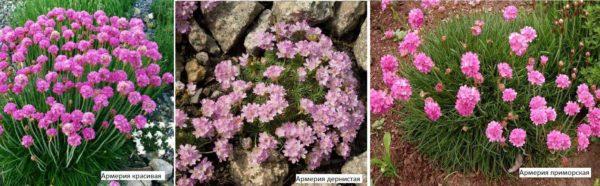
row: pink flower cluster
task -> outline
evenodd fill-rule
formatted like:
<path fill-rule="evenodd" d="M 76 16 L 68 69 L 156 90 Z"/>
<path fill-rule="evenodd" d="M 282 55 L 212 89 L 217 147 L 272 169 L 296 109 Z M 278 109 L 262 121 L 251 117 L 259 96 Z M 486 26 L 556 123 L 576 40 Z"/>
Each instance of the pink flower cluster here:
<path fill-rule="evenodd" d="M 499 63 L 497 66 L 499 74 L 502 78 L 511 79 L 512 79 L 513 73 L 512 69 L 509 64 L 504 62 L 505 63 Z"/>
<path fill-rule="evenodd" d="M 402 56 L 406 56 L 407 54 L 411 54 L 416 53 L 421 43 L 421 41 L 420 36 L 419 36 L 417 31 L 413 31 L 406 34 L 401 43 L 399 44 L 398 51 L 401 55 Z"/>
<path fill-rule="evenodd" d="M 293 24 L 277 23 L 265 32 L 259 34 L 263 39 L 259 47 L 282 60 L 298 58 L 302 58 L 302 67 L 290 69 L 283 65 L 252 63 L 247 55 L 240 57 L 240 65 L 229 59 L 216 64 L 214 75 L 221 86 L 222 95 L 216 98 L 206 98 L 201 101 L 201 117 L 188 119 L 184 112 L 177 111 L 176 121 L 184 123 L 191 120 L 194 137 L 208 139 L 214 142 L 214 152 L 220 161 L 228 161 L 232 156 L 234 143 L 246 125 L 279 125 L 273 135 L 266 131 L 259 131 L 257 145 L 250 154 L 251 162 L 258 164 L 267 161 L 272 154 L 281 153 L 292 163 L 305 162 L 310 169 L 315 169 L 335 152 L 342 157 L 349 157 L 350 146 L 365 118 L 365 106 L 358 98 L 358 81 L 354 76 L 351 58 L 345 53 L 334 50 L 332 41 L 317 28 L 310 27 L 307 22 L 298 22 Z M 314 79 L 326 91 L 323 103 L 307 98 L 301 98 L 299 105 L 290 105 L 288 91 L 293 91 L 277 83 L 284 73 L 298 73 L 298 83 L 308 79 Z M 259 73 L 266 78 L 258 80 L 240 76 L 240 66 L 248 67 L 252 65 L 263 65 L 258 69 L 266 69 Z M 311 121 L 284 121 L 280 124 L 282 118 L 286 118 L 290 107 L 298 106 L 299 114 L 306 115 Z M 179 169 L 185 178 L 194 173 Z M 389 63 L 382 59 L 382 65 L 395 65 Z M 187 124 L 176 124 L 181 128 L 186 128 Z M 199 161 L 199 156 L 191 158 Z"/>
<path fill-rule="evenodd" d="M 45 105 L 35 105 L 9 101 L 4 105 L 3 110 L 14 122 L 29 121 L 37 124 L 37 128 L 45 131 L 49 138 L 34 139 L 27 131 L 22 139 L 22 145 L 28 149 L 37 140 L 41 141 L 55 139 L 65 139 L 70 147 L 77 147 L 84 142 L 94 140 L 100 124 L 107 129 L 110 121 L 120 133 L 127 134 L 131 132 L 132 125 L 139 129 L 144 128 L 147 122 L 144 113 L 152 113 L 156 108 L 156 104 L 149 95 L 144 95 L 145 90 L 156 88 L 173 83 L 173 76 L 169 73 L 160 74 L 162 70 L 157 63 L 162 57 L 155 42 L 148 40 L 145 34 L 143 21 L 135 18 L 130 20 L 114 16 L 110 17 L 100 10 L 92 14 L 85 11 L 76 11 L 71 9 L 55 8 L 46 14 L 38 17 L 36 21 L 29 20 L 21 27 L 5 27 L 0 32 L 0 68 L 0 93 L 9 95 L 24 101 L 23 95 L 45 98 Z M 117 111 L 113 106 L 127 103 L 131 108 L 140 108 L 140 111 L 132 112 Z M 72 101 L 80 99 L 80 105 L 89 105 L 89 107 L 74 108 Z M 16 73 L 9 73 L 9 66 L 16 67 Z M 57 137 L 59 130 L 65 137 Z M 65 95 L 72 95 L 75 97 L 62 97 Z M 37 54 L 30 59 L 26 57 Z"/>
<path fill-rule="evenodd" d="M 522 56 L 526 51 L 530 43 L 537 37 L 536 30 L 531 27 L 527 26 L 520 30 L 520 33 L 514 32 L 510 34 L 509 39 L 509 43 L 510 47 L 514 53 L 518 56 Z"/>
<path fill-rule="evenodd" d="M 518 8 L 512 5 L 505 7 L 503 12 L 503 16 L 506 21 L 512 21 L 516 19 L 518 14 Z"/>
<path fill-rule="evenodd" d="M 413 63 L 417 70 L 418 70 L 423 73 L 428 74 L 435 65 L 431 58 L 425 54 L 423 53 L 418 53 L 413 56 Z"/>
<path fill-rule="evenodd" d="M 412 30 L 417 30 L 422 26 L 424 17 L 423 13 L 420 8 L 410 9 L 408 16 L 408 22 Z"/>
<path fill-rule="evenodd" d="M 571 146 L 571 140 L 569 136 L 557 130 L 552 130 L 547 136 L 547 141 L 546 143 L 549 150 L 558 151 L 563 151 L 568 150 Z"/>
<path fill-rule="evenodd" d="M 461 58 L 461 67 L 460 67 L 463 74 L 470 78 L 477 78 L 478 76 L 482 76 L 480 72 L 480 62 L 476 53 L 470 52 L 466 52 L 468 53 L 463 54 Z"/>
<path fill-rule="evenodd" d="M 505 140 L 505 138 L 503 136 L 503 129 L 502 125 L 498 122 L 494 121 L 491 121 L 488 125 L 486 131 L 486 135 L 489 141 L 492 142 L 504 142 Z"/>
<path fill-rule="evenodd" d="M 469 87 L 465 85 L 464 85 L 459 88 L 457 95 L 457 99 L 455 104 L 455 108 L 461 116 L 467 117 L 468 116 L 472 115 L 474 109 L 476 105 L 480 100 L 480 94 L 478 90 L 474 87 Z"/>
<path fill-rule="evenodd" d="M 556 120 L 557 114 L 554 108 L 545 106 L 547 103 L 544 97 L 538 96 L 536 96 L 531 99 L 529 104 L 530 110 L 530 120 L 536 125 L 545 125 L 547 122 Z"/>
<path fill-rule="evenodd" d="M 477 36 L 479 36 L 481 33 L 483 29 L 484 23 L 484 21 L 480 20 L 476 20 L 474 26 L 471 27 L 471 31 L 472 35 Z"/>
<path fill-rule="evenodd" d="M 175 3 L 176 5 L 176 16 L 175 14 L 176 22 L 176 30 L 180 32 L 181 33 L 185 33 L 189 32 L 190 26 L 190 20 L 193 16 L 193 12 L 197 9 L 197 2 L 193 1 L 179 1 Z"/>
<path fill-rule="evenodd" d="M 441 109 L 438 103 L 433 100 L 433 98 L 429 97 L 427 98 L 426 98 L 424 102 L 425 102 L 424 110 L 427 116 L 427 118 L 431 120 L 432 121 L 436 121 L 440 118 L 441 114 Z"/>
<path fill-rule="evenodd" d="M 189 173 L 191 175 L 184 175 L 177 179 L 177 185 L 184 185 L 189 186 L 197 184 L 206 182 L 211 178 L 214 171 L 214 167 L 207 157 L 202 157 L 202 154 L 197 150 L 195 146 L 188 144 L 179 146 L 176 156 L 177 157 L 176 166 L 175 166 L 178 171 L 185 172 Z"/>
<path fill-rule="evenodd" d="M 385 113 L 391 109 L 394 103 L 394 101 L 392 97 L 388 95 L 385 91 L 381 90 L 370 89 L 370 97 L 371 113 L 376 114 L 381 114 Z"/>

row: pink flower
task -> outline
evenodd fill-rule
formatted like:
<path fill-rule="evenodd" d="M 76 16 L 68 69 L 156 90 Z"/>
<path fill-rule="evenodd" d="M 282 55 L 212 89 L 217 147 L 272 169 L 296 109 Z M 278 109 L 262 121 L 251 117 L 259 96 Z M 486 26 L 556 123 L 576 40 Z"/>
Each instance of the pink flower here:
<path fill-rule="evenodd" d="M 393 98 L 385 93 L 384 91 L 376 90 L 371 88 L 370 93 L 370 100 L 371 112 L 375 114 L 382 114 L 387 112 L 393 105 Z"/>
<path fill-rule="evenodd" d="M 398 80 L 397 78 L 391 88 L 391 95 L 396 99 L 405 101 L 409 100 L 411 95 L 412 95 L 412 89 L 410 84 L 408 80 L 404 78 L 399 78 Z"/>
<path fill-rule="evenodd" d="M 528 42 L 532 42 L 537 36 L 536 30 L 531 27 L 527 26 L 520 30 L 520 34 L 524 36 L 527 43 Z M 546 60 L 547 62 L 547 59 Z"/>
<path fill-rule="evenodd" d="M 503 90 L 502 98 L 504 102 L 511 102 L 515 100 L 517 95 L 517 93 L 514 89 L 510 88 Z"/>
<path fill-rule="evenodd" d="M 457 99 L 455 104 L 455 108 L 461 116 L 465 116 L 463 117 L 469 116 L 472 114 L 474 109 L 476 105 L 480 100 L 480 94 L 478 90 L 474 87 L 469 87 L 465 85 L 464 85 L 459 88 L 459 90 L 457 94 Z"/>
<path fill-rule="evenodd" d="M 570 148 L 571 144 L 570 138 L 568 135 L 556 130 L 552 130 L 547 136 L 547 141 L 546 143 L 549 150 L 560 151 L 568 150 Z"/>
<path fill-rule="evenodd" d="M 509 44 L 511 48 L 512 51 L 518 56 L 522 56 L 526 51 L 529 45 L 529 43 L 526 37 L 519 33 L 511 33 L 509 37 Z"/>
<path fill-rule="evenodd" d="M 475 26 L 477 25 L 471 27 L 471 32 L 473 36 L 479 36 L 481 34 L 482 30 L 483 29 L 479 26 Z"/>
<path fill-rule="evenodd" d="M 441 114 L 441 109 L 437 102 L 434 101 L 433 98 L 429 97 L 425 99 L 424 113 L 425 112 L 426 114 L 428 119 L 429 119 L 432 121 L 436 121 L 440 118 Z"/>
<path fill-rule="evenodd" d="M 421 43 L 420 37 L 419 37 L 417 32 L 410 32 L 406 34 L 401 43 L 399 45 L 398 50 L 401 55 L 401 56 L 405 56 L 408 54 L 412 54 L 416 52 L 419 47 Z"/>
<path fill-rule="evenodd" d="M 273 66 L 270 66 L 264 71 L 263 76 L 264 76 L 273 80 L 277 79 L 281 74 L 284 70 L 284 68 L 280 66 L 276 65 L 271 65 Z"/>
<path fill-rule="evenodd" d="M 503 12 L 503 16 L 505 21 L 511 21 L 516 19 L 518 14 L 518 9 L 514 6 L 510 5 L 510 6 L 505 7 Z"/>
<path fill-rule="evenodd" d="M 511 79 L 512 77 L 512 69 L 508 63 L 499 63 L 497 66 L 499 74 L 503 78 Z"/>
<path fill-rule="evenodd" d="M 395 73 L 397 69 L 398 65 L 397 59 L 394 56 L 390 55 L 384 55 L 380 60 L 380 65 L 383 72 L 388 72 Z"/>
<path fill-rule="evenodd" d="M 517 128 L 512 130 L 509 137 L 509 141 L 516 147 L 521 147 L 525 144 L 526 138 L 526 131 L 520 128 Z"/>
<path fill-rule="evenodd" d="M 579 134 L 577 135 L 578 143 L 578 151 L 586 151 L 586 150 L 590 143 L 589 138 L 588 136 L 585 136 L 581 134 Z"/>
<path fill-rule="evenodd" d="M 536 125 L 544 125 L 549 121 L 554 121 L 556 118 L 556 112 L 553 108 L 544 106 L 543 107 L 532 109 L 530 109 L 530 120 Z"/>
<path fill-rule="evenodd" d="M 433 8 L 439 5 L 440 1 L 441 0 L 422 0 L 421 3 L 421 7 L 425 8 L 423 9 Z"/>
<path fill-rule="evenodd" d="M 529 105 L 530 109 L 535 109 L 543 107 L 545 107 L 547 103 L 544 97 L 538 96 L 534 96 L 530 101 Z"/>
<path fill-rule="evenodd" d="M 431 58 L 426 55 L 427 54 L 421 53 L 417 53 L 413 58 L 413 63 L 414 65 L 417 69 L 418 70 L 423 73 L 428 74 L 435 65 Z"/>
<path fill-rule="evenodd" d="M 75 147 L 79 146 L 81 143 L 81 136 L 77 134 L 73 134 L 69 136 L 68 137 L 67 141 L 70 146 Z"/>
<path fill-rule="evenodd" d="M 546 64 L 548 61 L 548 57 L 544 55 L 543 55 L 541 56 L 540 57 L 540 62 L 542 65 L 546 65 Z"/>
<path fill-rule="evenodd" d="M 582 135 L 588 137 L 592 135 L 593 134 L 591 126 L 587 124 L 583 123 L 582 123 L 578 126 L 577 130 L 577 134 L 580 135 Z"/>
<path fill-rule="evenodd" d="M 390 39 L 394 37 L 394 31 L 390 29 L 386 31 L 385 30 L 384 37 L 385 38 Z"/>
<path fill-rule="evenodd" d="M 504 142 L 505 140 L 505 138 L 503 136 L 503 128 L 501 124 L 495 121 L 491 121 L 488 125 L 486 131 L 486 135 L 490 143 L 491 142 Z"/>
<path fill-rule="evenodd" d="M 594 96 L 590 93 L 589 88 L 587 84 L 580 84 L 577 88 L 577 94 L 578 102 L 582 103 L 584 106 L 590 108 L 595 106 L 595 101 Z"/>
<path fill-rule="evenodd" d="M 219 162 L 226 161 L 230 156 L 233 150 L 233 148 L 231 144 L 230 143 L 229 144 L 227 139 L 220 139 L 216 141 L 215 144 L 214 150 L 219 160 Z"/>
<path fill-rule="evenodd" d="M 568 101 L 565 107 L 564 106 L 564 111 L 566 115 L 570 116 L 574 116 L 580 112 L 580 107 L 577 103 L 572 101 Z"/>
<path fill-rule="evenodd" d="M 556 81 L 556 85 L 558 88 L 565 89 L 569 87 L 571 83 L 568 76 L 564 74 L 559 74 L 557 77 Z"/>
<path fill-rule="evenodd" d="M 545 77 L 544 76 L 541 72 L 534 70 L 533 71 L 529 71 L 527 74 L 528 78 L 528 81 L 533 85 L 541 86 L 545 81 Z"/>
<path fill-rule="evenodd" d="M 34 141 L 33 137 L 29 135 L 26 135 L 22 137 L 21 143 L 25 148 L 29 148 L 32 144 L 33 146 Z"/>
<path fill-rule="evenodd" d="M 479 74 L 480 66 L 480 62 L 476 53 L 470 52 L 466 52 L 468 53 L 463 54 L 461 58 L 461 69 L 462 73 L 466 75 L 467 77 L 474 78 Z"/>
<path fill-rule="evenodd" d="M 382 0 L 381 3 L 381 7 L 382 11 L 386 10 L 388 5 L 393 1 L 389 0 Z"/>
<path fill-rule="evenodd" d="M 408 22 L 411 28 L 411 29 L 416 30 L 420 28 L 423 22 L 423 17 L 424 17 L 423 13 L 420 8 L 416 8 L 411 10 L 410 9 L 408 16 Z"/>
<path fill-rule="evenodd" d="M 386 86 L 391 87 L 397 79 L 399 79 L 395 72 L 388 72 L 384 71 L 383 74 L 383 81 Z"/>

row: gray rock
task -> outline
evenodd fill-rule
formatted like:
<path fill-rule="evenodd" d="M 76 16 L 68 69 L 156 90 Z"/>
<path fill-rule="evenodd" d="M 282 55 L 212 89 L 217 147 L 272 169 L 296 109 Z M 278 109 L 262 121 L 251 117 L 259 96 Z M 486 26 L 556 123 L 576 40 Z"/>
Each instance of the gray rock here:
<path fill-rule="evenodd" d="M 267 161 L 259 165 L 251 163 L 249 156 L 251 151 L 246 151 L 237 149 L 235 153 L 231 162 L 230 167 L 230 172 L 235 182 L 239 185 L 282 185 L 284 181 L 285 177 L 289 173 L 289 168 L 287 163 L 284 159 L 279 153 L 275 152 L 270 153 L 271 155 Z"/>
<path fill-rule="evenodd" d="M 352 30 L 356 28 L 360 22 L 360 18 L 366 13 L 366 6 L 365 2 L 357 1 L 341 1 L 336 4 L 335 9 L 335 14 L 333 17 L 331 24 L 334 36 L 341 36 Z"/>
<path fill-rule="evenodd" d="M 189 61 L 188 61 L 185 66 L 185 69 L 187 73 L 188 82 L 198 82 L 204 79 L 206 72 L 205 68 L 199 64 L 197 59 L 193 59 Z"/>
<path fill-rule="evenodd" d="M 259 50 L 258 45 L 258 41 L 257 37 L 260 32 L 265 32 L 270 26 L 270 19 L 272 14 L 272 10 L 266 10 L 261 13 L 261 14 L 255 24 L 250 28 L 249 29 L 249 33 L 246 37 L 244 41 L 244 47 L 246 48 L 246 52 L 250 54 L 257 54 Z"/>
<path fill-rule="evenodd" d="M 176 65 L 175 70 L 175 79 L 177 80 L 181 80 L 181 75 L 184 70 L 184 69 L 185 64 L 183 56 L 181 56 L 181 53 L 177 52 L 176 54 L 175 61 Z"/>
<path fill-rule="evenodd" d="M 190 98 L 190 102 L 191 104 L 195 104 L 199 103 L 200 97 L 201 93 L 202 95 L 202 90 L 197 90 L 199 91 L 196 91 L 194 95 Z"/>
<path fill-rule="evenodd" d="M 363 180 L 366 180 L 368 168 L 368 165 L 367 152 L 363 152 L 363 153 L 359 155 L 354 157 L 349 161 L 345 163 L 342 167 L 341 172 L 343 174 L 362 174 L 363 178 Z M 367 185 L 366 181 L 363 183 L 358 185 Z"/>
<path fill-rule="evenodd" d="M 211 54 L 215 55 L 220 54 L 221 50 L 217 44 L 217 43 L 204 29 L 200 27 L 196 21 L 191 21 L 191 26 L 190 31 L 188 35 L 188 41 L 197 52 L 206 51 L 210 53 Z"/>
<path fill-rule="evenodd" d="M 154 171 L 164 171 L 166 180 L 165 181 L 170 179 L 173 174 L 174 169 L 173 165 L 162 159 L 156 158 L 158 159 L 153 159 L 149 162 L 150 168 L 151 166 Z"/>
<path fill-rule="evenodd" d="M 367 29 L 367 25 L 366 21 L 362 23 L 362 24 L 360 33 L 354 45 L 353 50 L 355 57 L 357 60 L 358 66 L 360 66 L 363 70 L 367 71 L 367 70 L 369 66 L 369 62 L 367 56 L 367 49 L 368 51 L 367 44 L 367 34 L 368 36 Z"/>
<path fill-rule="evenodd" d="M 195 55 L 195 59 L 197 59 L 200 64 L 200 65 L 205 66 L 207 66 L 208 65 L 209 57 L 207 53 L 205 52 L 200 52 Z"/>
<path fill-rule="evenodd" d="M 152 181 L 150 180 L 128 180 L 126 181 L 125 182 L 125 186 L 150 186 L 152 185 Z"/>
<path fill-rule="evenodd" d="M 309 22 L 309 24 L 313 25 L 321 23 L 327 21 L 333 17 L 334 13 L 333 7 L 335 6 L 333 1 L 328 2 L 322 1 L 276 1 L 273 4 L 272 12 L 276 22 L 295 22 L 305 20 Z"/>
<path fill-rule="evenodd" d="M 209 12 L 204 12 L 203 9 L 204 19 L 208 28 L 221 47 L 221 49 L 225 52 L 229 51 L 240 38 L 245 31 L 252 23 L 264 8 L 259 2 L 222 2 Z"/>

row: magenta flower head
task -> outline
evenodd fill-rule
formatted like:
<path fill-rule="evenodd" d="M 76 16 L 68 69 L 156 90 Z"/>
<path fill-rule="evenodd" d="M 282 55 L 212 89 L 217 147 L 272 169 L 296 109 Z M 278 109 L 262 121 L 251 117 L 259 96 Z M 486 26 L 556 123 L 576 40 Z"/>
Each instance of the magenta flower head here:
<path fill-rule="evenodd" d="M 518 147 L 523 147 L 526 141 L 526 131 L 520 128 L 516 128 L 511 131 L 509 138 L 509 140 L 513 146 Z"/>
<path fill-rule="evenodd" d="M 509 89 L 505 89 L 502 93 L 502 98 L 504 102 L 511 102 L 515 100 L 517 95 L 517 93 L 514 89 L 510 88 L 507 88 Z"/>
<path fill-rule="evenodd" d="M 420 8 L 416 8 L 411 10 L 410 9 L 408 16 L 408 22 L 411 28 L 411 29 L 416 30 L 420 28 L 423 23 L 423 17 L 424 17 L 423 13 Z"/>
<path fill-rule="evenodd" d="M 470 52 L 466 52 L 468 53 L 463 54 L 461 58 L 461 70 L 467 77 L 474 78 L 479 74 L 480 66 L 480 62 L 476 53 Z"/>
<path fill-rule="evenodd" d="M 440 118 L 441 114 L 442 116 L 441 109 L 438 103 L 433 100 L 433 98 L 429 97 L 425 99 L 424 113 L 425 112 L 426 114 L 428 119 L 429 119 L 432 121 L 436 121 Z"/>
<path fill-rule="evenodd" d="M 503 128 L 501 124 L 495 121 L 489 122 L 486 130 L 486 135 L 487 137 L 490 142 L 504 142 L 505 140 L 505 138 L 503 136 Z"/>
<path fill-rule="evenodd" d="M 398 61 L 397 60 L 394 56 L 390 55 L 384 55 L 380 60 L 380 64 L 381 68 L 384 73 L 396 73 L 398 65 Z"/>
<path fill-rule="evenodd" d="M 552 130 L 547 136 L 546 143 L 549 150 L 558 151 L 563 151 L 568 150 L 571 146 L 571 140 L 569 136 L 568 135 L 556 130 Z"/>
<path fill-rule="evenodd" d="M 505 7 L 503 12 L 503 16 L 506 21 L 512 21 L 516 19 L 518 14 L 518 10 L 517 7 L 511 5 L 506 7 Z"/>
<path fill-rule="evenodd" d="M 425 74 L 428 74 L 435 65 L 431 58 L 425 54 L 423 53 L 417 53 L 413 58 L 413 63 L 416 68 L 416 69 Z"/>
<path fill-rule="evenodd" d="M 418 32 L 414 31 L 406 34 L 406 35 L 402 41 L 399 45 L 398 50 L 401 55 L 401 56 L 405 56 L 408 54 L 412 54 L 416 52 L 419 47 L 421 43 L 421 40 L 418 34 Z"/>
<path fill-rule="evenodd" d="M 34 141 L 33 137 L 29 135 L 26 135 L 22 137 L 21 142 L 21 146 L 22 144 L 25 148 L 29 148 L 32 144 L 33 146 Z"/>
<path fill-rule="evenodd" d="M 471 115 L 476 105 L 480 100 L 480 94 L 478 90 L 474 87 L 469 87 L 465 85 L 464 85 L 460 87 L 456 97 L 457 97 L 455 105 L 455 108 L 460 115 L 465 117 Z"/>
<path fill-rule="evenodd" d="M 496 66 L 498 67 L 498 71 L 501 77 L 504 78 L 508 79 L 512 79 L 512 69 L 508 63 L 500 63 Z"/>

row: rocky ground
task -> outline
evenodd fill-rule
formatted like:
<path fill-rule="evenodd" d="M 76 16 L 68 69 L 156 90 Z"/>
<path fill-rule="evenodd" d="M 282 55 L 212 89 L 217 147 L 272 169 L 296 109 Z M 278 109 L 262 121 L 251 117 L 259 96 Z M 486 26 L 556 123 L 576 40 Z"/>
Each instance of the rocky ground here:
<path fill-rule="evenodd" d="M 371 130 L 371 157 L 382 157 L 384 151 L 382 139 L 385 131 L 391 133 L 393 142 L 391 146 L 392 158 L 398 172 L 399 176 L 395 178 L 383 177 L 377 167 L 371 167 L 371 180 L 377 185 L 592 185 L 595 180 L 589 179 L 516 179 L 489 180 L 481 173 L 471 173 L 449 172 L 443 170 L 433 162 L 419 153 L 415 145 L 401 140 L 403 132 L 395 122 L 402 119 L 402 115 L 393 112 L 389 112 L 383 116 L 371 116 L 371 123 L 385 118 L 383 125 Z M 389 29 L 407 30 L 406 18 L 410 9 L 419 7 L 419 3 L 411 2 L 397 2 L 390 6 L 399 14 L 399 20 L 392 18 L 392 11 L 388 8 L 385 12 L 381 12 L 381 4 L 377 2 L 371 2 L 371 67 L 371 87 L 377 89 L 385 88 L 382 78 L 382 74 L 379 64 L 379 59 L 384 55 L 397 53 L 398 42 L 383 38 L 384 32 Z M 442 2 L 443 8 L 425 11 L 426 17 L 424 24 L 425 28 L 433 27 L 440 22 L 464 14 L 483 11 L 499 11 L 509 4 L 517 6 L 521 9 L 531 9 L 536 6 L 530 2 L 515 2 L 503 1 L 493 2 L 485 1 L 470 4 L 466 1 Z M 578 154 L 568 160 L 569 167 L 590 167 L 594 170 L 600 169 L 596 159 L 600 153 L 600 143 L 591 144 L 589 152 Z M 401 104 L 396 104 L 392 110 L 402 110 Z M 594 178 L 600 178 L 600 173 L 592 171 Z"/>
<path fill-rule="evenodd" d="M 177 95 L 177 107 L 187 112 L 189 117 L 198 116 L 199 101 L 207 97 L 215 97 L 220 94 L 213 74 L 214 66 L 222 60 L 246 53 L 256 54 L 257 48 L 256 34 L 265 30 L 275 23 L 281 21 L 297 21 L 307 19 L 311 25 L 319 27 L 332 38 L 337 49 L 347 52 L 356 60 L 355 71 L 364 88 L 361 92 L 361 99 L 366 102 L 366 69 L 368 65 L 366 54 L 366 6 L 365 2 L 229 2 L 220 4 L 212 10 L 196 10 L 191 25 L 191 31 L 187 34 L 176 34 L 176 79 L 186 84 L 191 83 L 197 86 L 197 90 L 191 96 L 184 92 Z M 246 158 L 247 151 L 237 150 L 231 164 L 216 164 L 215 179 L 209 185 L 215 184 L 224 185 L 238 184 L 265 185 L 291 185 L 294 181 L 294 175 L 301 172 L 308 173 L 302 166 L 287 163 L 277 157 L 258 167 L 248 166 Z M 366 179 L 367 168 L 366 143 L 366 121 L 352 147 L 353 160 L 346 161 L 338 157 L 332 159 L 313 172 L 326 173 L 362 173 Z"/>
<path fill-rule="evenodd" d="M 22 1 L 20 0 L 0 0 L 0 28 L 2 28 L 6 26 L 9 26 L 11 18 L 12 12 L 22 4 Z"/>

